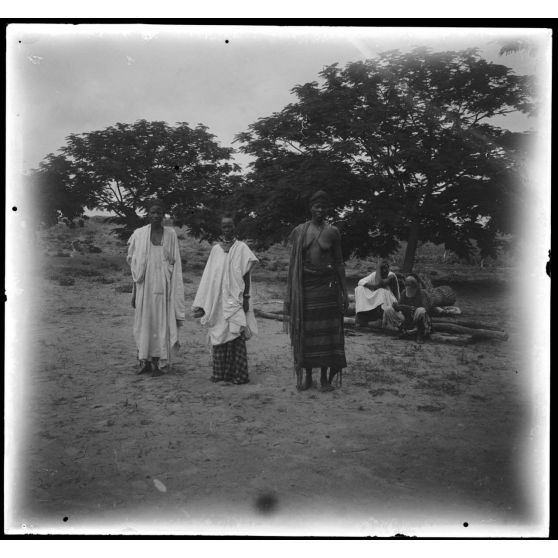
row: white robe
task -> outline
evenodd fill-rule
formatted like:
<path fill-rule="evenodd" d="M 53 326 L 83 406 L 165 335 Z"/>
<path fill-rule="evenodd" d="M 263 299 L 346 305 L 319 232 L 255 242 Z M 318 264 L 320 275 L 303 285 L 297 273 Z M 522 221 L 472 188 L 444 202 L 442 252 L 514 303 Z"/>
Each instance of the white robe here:
<path fill-rule="evenodd" d="M 138 358 L 142 360 L 157 357 L 170 363 L 172 351 L 179 348 L 177 320 L 185 320 L 184 290 L 179 246 L 175 229 L 168 227 L 164 227 L 162 246 L 154 246 L 150 240 L 151 224 L 136 230 L 130 238 L 127 259 L 136 288 L 135 303 L 134 336 L 138 350 Z"/>
<path fill-rule="evenodd" d="M 380 288 L 373 290 L 364 287 L 365 283 L 374 282 L 376 271 L 372 273 L 359 281 L 358 285 L 355 289 L 355 313 L 370 311 L 380 306 L 384 309 L 393 305 L 399 298 L 399 289 L 397 286 L 397 293 L 393 294 L 389 288 Z M 393 277 L 397 285 L 397 276 L 392 272 L 388 272 L 388 278 Z"/>
<path fill-rule="evenodd" d="M 245 285 L 243 277 L 249 273 L 258 260 L 245 243 L 237 240 L 226 253 L 219 244 L 213 246 L 204 270 L 193 305 L 203 309 L 205 313 L 200 321 L 202 325 L 208 326 L 209 338 L 212 345 L 220 345 L 236 339 L 243 331 L 247 339 L 257 332 L 257 325 L 251 303 L 247 314 L 243 309 L 243 296 Z"/>

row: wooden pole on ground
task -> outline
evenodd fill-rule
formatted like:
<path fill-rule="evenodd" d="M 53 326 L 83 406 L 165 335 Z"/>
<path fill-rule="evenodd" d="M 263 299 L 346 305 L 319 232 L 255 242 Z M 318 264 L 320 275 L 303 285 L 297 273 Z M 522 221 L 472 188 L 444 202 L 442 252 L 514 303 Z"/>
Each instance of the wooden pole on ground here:
<path fill-rule="evenodd" d="M 433 326 L 436 333 L 448 333 L 462 335 L 469 335 L 473 339 L 496 339 L 505 341 L 509 338 L 507 332 L 490 329 L 467 327 L 453 323 L 445 322 L 440 322 L 433 319 Z M 283 313 L 265 312 L 255 308 L 254 312 L 256 316 L 269 319 L 273 319 L 279 321 L 283 321 Z M 390 335 L 398 335 L 397 331 L 369 326 L 363 326 L 358 328 L 361 330 Z M 355 327 L 355 317 L 344 317 L 344 325 L 351 327 Z"/>

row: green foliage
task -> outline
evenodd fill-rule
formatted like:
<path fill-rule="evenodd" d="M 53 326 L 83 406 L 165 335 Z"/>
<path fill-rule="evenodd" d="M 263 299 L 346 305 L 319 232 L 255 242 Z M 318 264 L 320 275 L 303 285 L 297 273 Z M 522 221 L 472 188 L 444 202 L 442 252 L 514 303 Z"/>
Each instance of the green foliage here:
<path fill-rule="evenodd" d="M 470 254 L 472 238 L 487 255 L 496 250 L 496 232 L 513 232 L 510 208 L 520 197 L 517 163 L 518 135 L 492 125 L 490 118 L 518 111 L 531 113 L 532 80 L 529 76 L 515 76 L 509 68 L 482 60 L 476 50 L 434 53 L 422 48 L 408 53 L 386 52 L 374 59 L 348 64 L 343 70 L 334 64 L 320 72 L 322 83 L 310 82 L 293 88 L 297 100 L 281 111 L 250 125 L 249 130 L 236 136 L 242 151 L 255 157 L 249 176 L 237 198 L 242 214 L 241 229 L 265 247 L 275 242 L 308 216 L 307 198 L 318 188 L 328 191 L 333 199 L 333 219 L 342 230 L 345 257 L 353 253 L 361 257 L 372 253 L 384 256 L 394 252 L 401 240 L 409 240 L 404 266 L 411 269 L 418 240 L 442 243 L 460 255 Z"/>

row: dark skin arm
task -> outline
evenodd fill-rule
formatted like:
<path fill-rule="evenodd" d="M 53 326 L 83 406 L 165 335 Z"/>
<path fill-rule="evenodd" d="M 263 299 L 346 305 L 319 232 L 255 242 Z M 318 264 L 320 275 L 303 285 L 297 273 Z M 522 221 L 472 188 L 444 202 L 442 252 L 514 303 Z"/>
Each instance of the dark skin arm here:
<path fill-rule="evenodd" d="M 245 313 L 248 312 L 249 308 L 250 288 L 250 281 L 251 281 L 250 277 L 250 273 L 248 272 L 243 276 L 244 284 L 245 282 L 245 287 L 243 297 L 243 309 Z"/>
<path fill-rule="evenodd" d="M 385 279 L 380 279 L 379 283 L 378 284 L 371 282 L 367 283 L 363 286 L 371 290 L 375 290 L 379 288 L 386 288 L 393 287 L 393 283 L 392 278 L 387 278 Z"/>
<path fill-rule="evenodd" d="M 342 256 L 341 245 L 341 236 L 338 229 L 335 227 L 330 227 L 328 232 L 332 242 L 333 262 L 336 272 L 341 284 L 342 303 L 343 307 L 342 310 L 344 314 L 348 311 L 349 303 L 345 272 L 345 268 Z"/>
<path fill-rule="evenodd" d="M 134 308 L 135 310 L 136 304 L 135 306 L 136 290 L 136 284 L 134 281 L 133 284 L 132 298 L 131 302 L 132 308 Z"/>

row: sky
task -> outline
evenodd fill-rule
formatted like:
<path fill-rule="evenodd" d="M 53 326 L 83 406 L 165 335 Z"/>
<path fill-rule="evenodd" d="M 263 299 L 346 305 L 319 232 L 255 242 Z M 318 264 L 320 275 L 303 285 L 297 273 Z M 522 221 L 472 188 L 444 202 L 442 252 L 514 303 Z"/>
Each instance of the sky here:
<path fill-rule="evenodd" d="M 143 119 L 206 125 L 223 146 L 233 146 L 234 137 L 259 118 L 270 115 L 294 100 L 291 90 L 294 85 L 315 80 L 325 66 L 337 62 L 342 66 L 350 62 L 374 57 L 377 53 L 392 49 L 407 51 L 416 46 L 426 46 L 435 51 L 477 47 L 485 58 L 509 66 L 518 74 L 538 74 L 546 57 L 550 56 L 549 32 L 544 30 L 511 29 L 328 27 L 192 26 L 116 25 L 20 24 L 7 27 L 7 130 L 8 162 L 15 172 L 24 172 L 36 167 L 43 158 L 63 146 L 68 135 L 103 129 L 118 122 L 131 123 Z M 502 57 L 498 52 L 503 39 L 528 37 L 540 45 L 535 56 L 524 52 Z M 536 129 L 537 122 L 522 115 L 511 115 L 496 123 L 512 130 Z M 236 160 L 243 166 L 249 161 L 244 155 L 238 155 Z"/>

